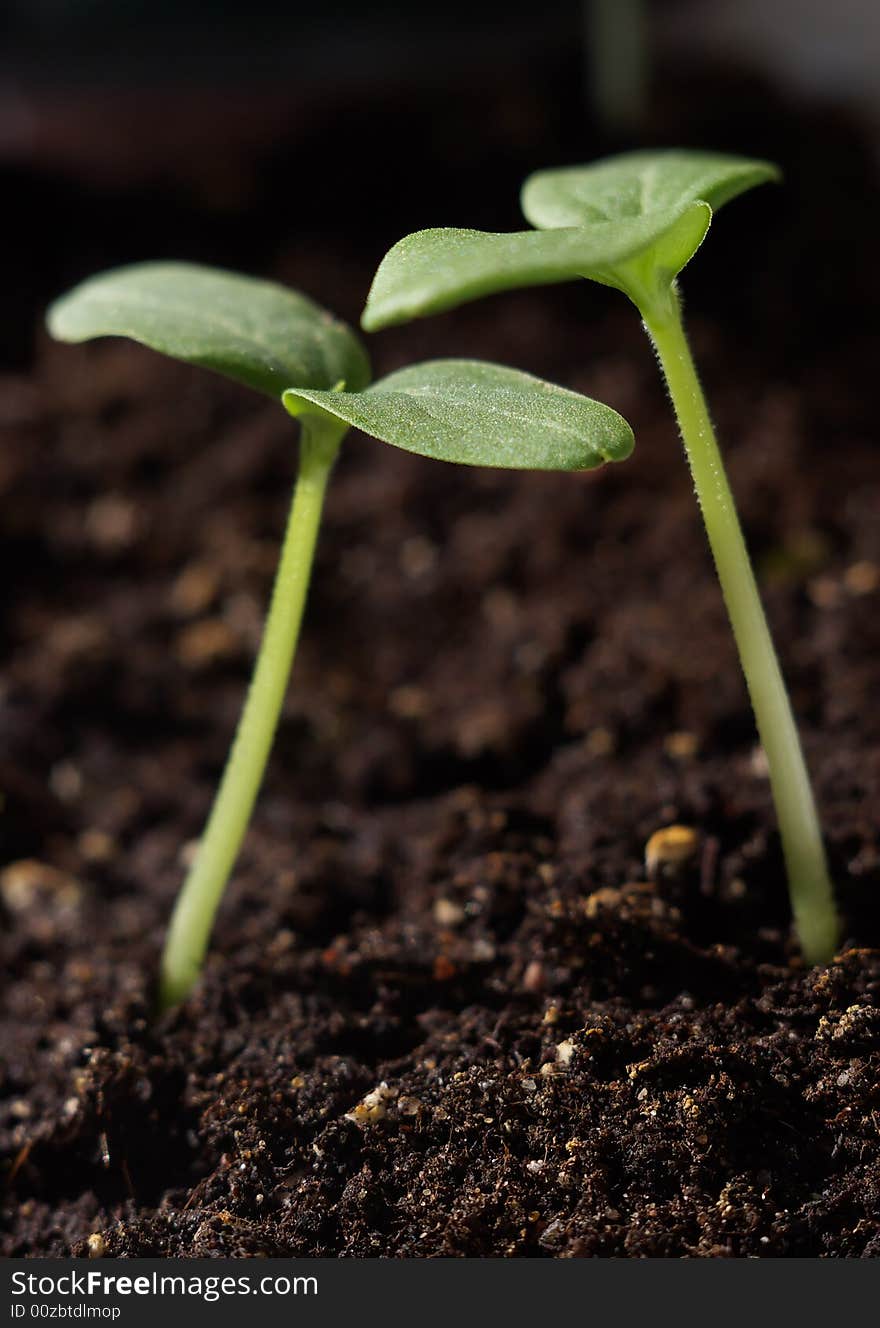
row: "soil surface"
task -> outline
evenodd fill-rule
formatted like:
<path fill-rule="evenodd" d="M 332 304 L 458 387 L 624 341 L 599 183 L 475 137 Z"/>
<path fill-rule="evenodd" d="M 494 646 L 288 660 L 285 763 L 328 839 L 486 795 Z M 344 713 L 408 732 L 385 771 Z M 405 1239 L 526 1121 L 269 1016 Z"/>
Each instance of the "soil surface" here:
<path fill-rule="evenodd" d="M 880 1254 L 880 709 L 880 491 L 876 415 L 876 185 L 859 135 L 826 114 L 794 115 L 754 96 L 757 143 L 702 122 L 709 141 L 781 156 L 792 183 L 730 206 L 686 279 L 692 329 L 814 775 L 845 919 L 845 945 L 828 969 L 805 969 L 793 944 L 766 772 L 675 429 L 636 317 L 620 298 L 586 285 L 505 296 L 373 340 L 379 371 L 431 354 L 472 354 L 514 363 L 610 401 L 632 421 L 638 442 L 632 461 L 584 477 L 515 475 L 435 465 L 352 435 L 334 476 L 304 638 L 265 789 L 218 924 L 205 978 L 187 1006 L 155 1022 L 150 1011 L 162 929 L 205 814 L 241 704 L 271 583 L 296 456 L 291 422 L 272 403 L 124 344 L 22 348 L 0 384 L 0 482 L 7 588 L 2 607 L 0 886 L 3 962 L 2 1250 L 5 1254 L 632 1257 L 869 1257 Z M 274 237 L 266 267 L 354 319 L 376 258 L 409 223 L 493 224 L 485 196 L 477 216 L 460 188 L 454 204 L 345 242 L 343 229 Z M 691 856 L 648 875 L 644 855 L 649 836 L 672 823 L 694 830 Z M 64 262 L 75 277 L 104 263 L 86 207 Z M 808 188 L 816 153 L 833 152 L 847 206 Z M 514 153 L 497 227 L 516 224 Z M 39 204 L 65 193 L 37 172 L 26 183 Z M 253 268 L 230 232 L 211 254 Z M 121 256 L 119 235 L 109 228 L 103 258 Z M 497 132 L 519 143 L 523 117 Z"/>

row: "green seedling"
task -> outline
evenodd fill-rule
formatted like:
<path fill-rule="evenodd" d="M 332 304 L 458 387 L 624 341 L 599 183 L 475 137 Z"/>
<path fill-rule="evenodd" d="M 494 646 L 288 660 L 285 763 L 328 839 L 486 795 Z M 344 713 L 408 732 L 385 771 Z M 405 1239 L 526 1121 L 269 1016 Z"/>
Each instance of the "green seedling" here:
<path fill-rule="evenodd" d="M 724 466 L 684 328 L 677 278 L 704 240 L 715 209 L 754 186 L 778 178 L 777 168 L 766 162 L 702 152 L 671 150 L 630 153 L 582 167 L 542 171 L 528 178 L 520 196 L 524 213 L 534 230 L 509 234 L 435 228 L 408 236 L 391 249 L 378 269 L 361 323 L 369 330 L 438 312 L 486 294 L 519 287 L 586 278 L 619 289 L 635 303 L 659 358 L 675 411 L 767 759 L 785 859 L 795 925 L 804 955 L 811 962 L 825 962 L 833 955 L 839 935 L 838 920 L 815 803 L 791 708 L 762 606 Z"/>
<path fill-rule="evenodd" d="M 61 341 L 78 342 L 101 336 L 124 336 L 178 359 L 219 372 L 276 400 L 299 422 L 299 468 L 262 643 L 238 728 L 193 866 L 178 895 L 161 961 L 159 1000 L 164 1009 L 186 997 L 200 973 L 217 910 L 240 849 L 260 787 L 280 714 L 296 649 L 328 478 L 342 440 L 352 426 L 405 450 L 432 458 L 465 464 L 527 469 L 582 470 L 627 457 L 634 443 L 629 425 L 612 409 L 517 370 L 477 361 L 447 360 L 412 365 L 372 384 L 367 354 L 353 331 L 304 296 L 270 283 L 188 264 L 140 264 L 93 277 L 54 304 L 47 315 L 50 332 Z"/>

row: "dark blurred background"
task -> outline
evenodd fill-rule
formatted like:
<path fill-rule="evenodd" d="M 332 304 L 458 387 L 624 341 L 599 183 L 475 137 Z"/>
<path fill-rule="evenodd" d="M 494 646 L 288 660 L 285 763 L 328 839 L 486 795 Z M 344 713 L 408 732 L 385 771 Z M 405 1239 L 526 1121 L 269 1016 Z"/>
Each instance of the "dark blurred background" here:
<path fill-rule="evenodd" d="M 682 142 L 777 157 L 789 182 L 774 214 L 784 228 L 817 184 L 817 161 L 844 199 L 877 146 L 880 18 L 876 1 L 762 0 L 544 0 L 539 7 L 459 0 L 434 6 L 330 0 L 314 6 L 273 0 L 129 0 L 6 0 L 0 61 L 0 175 L 5 233 L 0 362 L 17 367 L 31 355 L 36 314 L 55 293 L 92 270 L 128 260 L 173 255 L 263 271 L 303 273 L 293 255 L 320 247 L 335 254 L 336 280 L 311 292 L 356 317 L 372 266 L 403 232 L 425 225 L 459 224 L 496 229 L 520 226 L 516 192 L 525 173 L 541 165 L 583 159 L 626 145 Z M 767 277 L 781 292 L 817 261 L 807 238 L 777 260 Z M 734 239 L 715 243 L 706 277 L 727 268 Z M 827 282 L 824 296 L 833 302 L 833 261 Z M 847 224 L 874 224 L 858 215 Z"/>

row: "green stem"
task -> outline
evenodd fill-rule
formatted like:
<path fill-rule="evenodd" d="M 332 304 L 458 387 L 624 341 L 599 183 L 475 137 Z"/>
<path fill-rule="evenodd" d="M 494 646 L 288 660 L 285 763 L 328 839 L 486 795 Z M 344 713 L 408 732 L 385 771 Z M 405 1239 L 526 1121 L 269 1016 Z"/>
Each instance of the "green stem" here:
<path fill-rule="evenodd" d="M 176 901 L 161 962 L 158 1002 L 163 1010 L 187 997 L 201 970 L 216 913 L 247 828 L 263 776 L 280 715 L 298 639 L 328 478 L 345 429 L 330 417 L 306 416 L 302 421 L 299 471 L 259 655 L 227 764 L 195 860 Z"/>
<path fill-rule="evenodd" d="M 741 660 L 768 766 L 787 870 L 795 926 L 805 958 L 812 964 L 830 961 L 839 937 L 839 926 L 816 807 L 790 703 L 763 609 L 713 427 L 683 326 L 677 292 L 671 302 L 657 301 L 649 313 L 641 309 L 668 385 Z"/>

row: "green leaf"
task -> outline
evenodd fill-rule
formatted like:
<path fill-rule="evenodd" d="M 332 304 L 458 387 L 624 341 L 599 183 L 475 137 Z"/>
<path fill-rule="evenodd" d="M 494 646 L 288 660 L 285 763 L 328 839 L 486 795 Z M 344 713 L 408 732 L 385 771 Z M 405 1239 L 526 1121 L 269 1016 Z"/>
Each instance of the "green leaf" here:
<path fill-rule="evenodd" d="M 499 233 L 444 228 L 419 231 L 404 238 L 389 251 L 377 270 L 361 321 L 364 330 L 370 331 L 443 311 L 479 297 L 507 289 L 556 283 L 586 277 L 607 282 L 609 269 L 641 250 L 644 235 L 639 219 L 602 227 Z M 704 204 L 699 206 L 698 222 L 704 234 L 710 213 Z"/>
<path fill-rule="evenodd" d="M 49 331 L 61 341 L 78 342 L 101 336 L 123 336 L 188 363 L 201 365 L 278 399 L 285 388 L 295 386 L 331 387 L 342 380 L 355 391 L 370 381 L 369 360 L 353 330 L 306 297 L 276 284 L 198 265 L 164 262 L 139 264 L 112 270 L 87 280 L 52 305 L 47 316 Z"/>
<path fill-rule="evenodd" d="M 389 251 L 377 271 L 362 319 L 362 327 L 371 330 L 442 311 L 483 295 L 517 287 L 552 283 L 585 277 L 622 289 L 640 305 L 658 289 L 665 289 L 702 243 L 715 209 L 740 192 L 779 174 L 769 163 L 700 152 L 664 151 L 628 154 L 587 166 L 538 173 L 525 182 L 522 201 L 527 218 L 540 230 L 503 234 L 451 229 L 425 230 L 406 237 Z"/>
<path fill-rule="evenodd" d="M 632 452 L 633 436 L 628 423 L 611 408 L 520 371 L 480 361 L 440 360 L 415 365 L 391 374 L 360 393 L 291 389 L 284 393 L 283 402 L 292 415 L 307 414 L 312 407 L 329 413 L 372 436 L 419 455 L 455 463 L 517 469 L 558 470 L 592 469 L 608 461 L 625 459 Z"/>
<path fill-rule="evenodd" d="M 637 221 L 643 222 L 645 242 L 652 243 L 660 234 L 649 219 L 679 216 L 692 202 L 705 201 L 714 211 L 739 194 L 759 184 L 779 178 L 779 169 L 768 162 L 703 151 L 665 149 L 627 153 L 586 165 L 537 172 L 526 180 L 520 197 L 524 214 L 531 225 L 543 229 Z"/>
<path fill-rule="evenodd" d="M 532 225 L 546 231 L 579 226 L 597 233 L 625 225 L 640 233 L 639 243 L 628 256 L 611 259 L 596 279 L 624 290 L 640 307 L 669 285 L 694 254 L 705 236 L 713 212 L 735 197 L 760 184 L 780 178 L 780 170 L 770 162 L 704 151 L 668 149 L 623 154 L 587 165 L 537 172 L 526 181 L 520 198 L 524 215 Z"/>

